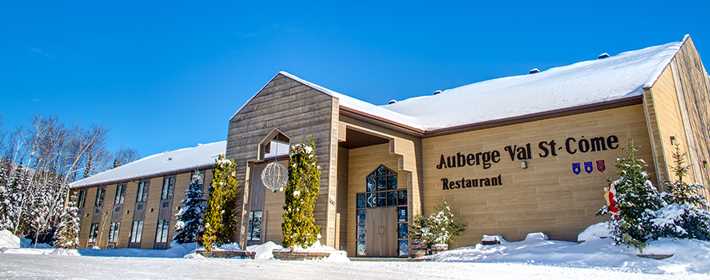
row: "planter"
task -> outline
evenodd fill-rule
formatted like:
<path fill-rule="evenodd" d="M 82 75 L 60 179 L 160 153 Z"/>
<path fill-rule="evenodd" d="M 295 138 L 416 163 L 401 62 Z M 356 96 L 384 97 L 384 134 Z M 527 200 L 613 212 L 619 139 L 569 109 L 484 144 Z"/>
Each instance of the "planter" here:
<path fill-rule="evenodd" d="M 199 249 L 201 250 L 196 250 L 196 253 L 209 258 L 235 258 L 250 259 L 254 259 L 255 256 L 255 252 L 250 252 L 242 250 L 213 250 L 210 252 L 205 251 L 204 249 Z"/>
<path fill-rule="evenodd" d="M 425 249 L 421 249 L 417 248 L 419 249 L 413 249 L 412 253 L 414 258 L 420 258 L 426 256 L 427 252 L 427 250 Z"/>
<path fill-rule="evenodd" d="M 275 259 L 282 260 L 297 260 L 301 261 L 306 260 L 318 260 L 328 258 L 332 252 L 308 252 L 288 251 L 280 250 L 276 249 L 278 250 L 273 250 L 273 255 Z"/>
<path fill-rule="evenodd" d="M 443 252 L 448 250 L 448 244 L 434 244 L 433 246 L 432 244 L 431 250 L 432 254 L 437 254 L 441 252 Z"/>

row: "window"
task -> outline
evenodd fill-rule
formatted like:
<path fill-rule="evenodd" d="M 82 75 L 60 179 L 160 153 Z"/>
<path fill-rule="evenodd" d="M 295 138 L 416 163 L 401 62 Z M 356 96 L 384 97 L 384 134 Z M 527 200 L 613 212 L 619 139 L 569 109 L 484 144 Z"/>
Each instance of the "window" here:
<path fill-rule="evenodd" d="M 88 242 L 93 243 L 95 243 L 98 235 L 98 223 L 92 223 L 90 227 L 89 236 Z"/>
<path fill-rule="evenodd" d="M 289 154 L 289 147 L 290 149 L 289 143 L 282 140 L 279 140 L 275 139 L 273 140 L 272 140 L 266 145 L 264 150 L 265 154 L 264 155 L 264 159 L 272 158 L 287 155 Z"/>
<path fill-rule="evenodd" d="M 248 221 L 248 225 L 247 240 L 250 241 L 262 241 L 262 225 L 263 211 L 259 210 L 251 211 L 249 215 Z"/>
<path fill-rule="evenodd" d="M 137 220 L 133 221 L 132 227 L 130 235 L 130 243 L 139 243 L 141 242 L 143 226 L 143 221 L 141 220 Z"/>
<path fill-rule="evenodd" d="M 83 208 L 85 203 L 86 191 L 86 189 L 81 189 L 80 191 L 79 189 L 77 200 L 77 207 L 79 208 Z"/>
<path fill-rule="evenodd" d="M 356 196 L 356 249 L 356 253 L 358 256 L 362 256 L 366 255 L 366 208 L 365 210 L 366 202 L 366 198 L 365 193 L 358 193 Z"/>
<path fill-rule="evenodd" d="M 161 200 L 165 200 L 171 198 L 173 195 L 174 188 L 175 182 L 175 176 L 165 176 L 164 179 L 163 186 L 161 192 Z"/>
<path fill-rule="evenodd" d="M 101 208 L 103 205 L 104 196 L 105 192 L 105 188 L 102 187 L 97 189 L 96 196 L 95 205 L 97 208 Z"/>
<path fill-rule="evenodd" d="M 118 184 L 116 190 L 116 192 L 114 200 L 114 206 L 120 205 L 123 204 L 125 196 L 126 188 L 126 184 L 124 183 L 122 184 Z"/>
<path fill-rule="evenodd" d="M 136 200 L 137 203 L 144 202 L 147 200 L 148 192 L 149 181 L 147 180 L 142 180 L 138 182 L 138 186 Z"/>
<path fill-rule="evenodd" d="M 109 230 L 108 239 L 109 237 L 108 242 L 111 243 L 115 243 L 117 242 L 119 237 L 119 233 L 120 223 L 114 222 L 115 223 L 111 223 Z"/>
<path fill-rule="evenodd" d="M 162 219 L 164 220 L 159 220 L 159 222 L 157 228 L 156 236 L 155 241 L 157 243 L 167 243 L 169 226 L 170 222 L 169 220 L 166 220 Z"/>
<path fill-rule="evenodd" d="M 200 186 L 200 188 L 203 188 L 204 182 L 204 170 L 194 170 L 191 174 L 191 180 L 193 180 L 193 178 L 197 177 L 198 183 Z M 193 181 L 189 182 L 192 183 L 192 182 Z"/>
<path fill-rule="evenodd" d="M 381 164 L 377 169 L 366 177 L 366 184 L 367 208 L 389 207 L 393 207 L 397 206 L 396 199 L 397 201 L 397 176 L 395 172 Z"/>

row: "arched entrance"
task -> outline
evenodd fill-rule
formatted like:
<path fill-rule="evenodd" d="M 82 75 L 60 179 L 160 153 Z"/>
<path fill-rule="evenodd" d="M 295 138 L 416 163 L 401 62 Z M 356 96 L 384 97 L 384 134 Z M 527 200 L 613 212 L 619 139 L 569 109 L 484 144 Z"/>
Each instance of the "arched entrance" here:
<path fill-rule="evenodd" d="M 365 192 L 358 193 L 356 197 L 357 216 L 356 231 L 356 247 L 358 256 L 373 256 L 382 257 L 407 256 L 408 252 L 407 193 L 406 189 L 398 189 L 397 173 L 383 165 L 379 165 L 375 170 L 366 177 L 365 184 Z"/>

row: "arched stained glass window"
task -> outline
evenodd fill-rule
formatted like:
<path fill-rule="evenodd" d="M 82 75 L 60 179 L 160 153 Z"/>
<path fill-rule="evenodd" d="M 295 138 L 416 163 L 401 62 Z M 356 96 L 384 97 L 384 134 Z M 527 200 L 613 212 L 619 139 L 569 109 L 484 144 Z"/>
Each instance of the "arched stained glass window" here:
<path fill-rule="evenodd" d="M 397 205 L 397 174 L 392 170 L 382 165 L 380 165 L 371 173 L 366 178 L 366 186 L 367 208 L 388 207 L 392 207 Z"/>

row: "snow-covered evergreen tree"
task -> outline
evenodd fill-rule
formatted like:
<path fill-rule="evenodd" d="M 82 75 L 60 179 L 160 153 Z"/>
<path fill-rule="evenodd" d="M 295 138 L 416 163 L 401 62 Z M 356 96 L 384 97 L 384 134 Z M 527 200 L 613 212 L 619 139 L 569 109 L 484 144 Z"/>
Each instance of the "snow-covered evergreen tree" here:
<path fill-rule="evenodd" d="M 181 210 L 176 214 L 177 220 L 175 227 L 175 234 L 174 239 L 179 243 L 191 243 L 196 242 L 198 237 L 202 234 L 204 229 L 203 224 L 203 217 L 206 207 L 203 195 L 202 185 L 199 183 L 202 179 L 196 171 L 191 182 L 186 191 L 185 197 L 181 202 Z"/>
<path fill-rule="evenodd" d="M 58 248 L 71 249 L 76 249 L 79 245 L 79 238 L 78 240 L 80 223 L 79 216 L 79 210 L 77 207 L 77 193 L 73 192 L 69 200 L 67 205 L 64 209 L 61 216 L 61 221 L 55 234 L 54 246 Z"/>
<path fill-rule="evenodd" d="M 219 155 L 213 175 L 212 183 L 208 200 L 206 212 L 204 216 L 204 233 L 202 239 L 203 245 L 209 253 L 214 246 L 231 242 L 233 234 L 236 230 L 237 218 L 236 206 L 237 194 L 236 162 L 225 158 L 224 155 Z"/>
<path fill-rule="evenodd" d="M 414 221 L 410 227 L 414 241 L 422 245 L 426 248 L 430 248 L 434 245 L 439 244 L 447 244 L 457 236 L 461 234 L 465 229 L 466 225 L 462 222 L 458 221 L 447 201 L 443 200 L 434 210 L 432 214 L 426 217 L 420 215 L 415 217 Z"/>
<path fill-rule="evenodd" d="M 710 240 L 710 212 L 708 212 L 708 203 L 706 198 L 700 193 L 703 189 L 703 186 L 698 184 L 689 184 L 683 181 L 688 173 L 688 167 L 685 163 L 686 154 L 681 152 L 678 144 L 675 144 L 673 155 L 674 164 L 673 169 L 676 181 L 666 184 L 667 193 L 663 193 L 663 197 L 667 205 L 654 213 L 655 217 L 653 223 L 656 228 L 656 237 L 663 237 L 686 238 L 705 240 Z"/>
<path fill-rule="evenodd" d="M 10 193 L 10 204 L 12 207 L 12 219 L 14 226 L 13 232 L 17 235 L 23 232 L 29 226 L 26 220 L 27 214 L 31 205 L 30 189 L 31 177 L 30 172 L 21 165 L 19 165 L 10 172 L 10 178 L 7 184 L 7 188 Z"/>
<path fill-rule="evenodd" d="M 625 155 L 617 159 L 616 165 L 619 178 L 612 183 L 616 191 L 616 198 L 619 210 L 619 215 L 610 219 L 613 237 L 617 244 L 627 244 L 641 249 L 645 246 L 645 242 L 653 237 L 654 228 L 651 221 L 654 217 L 653 212 L 664 206 L 664 202 L 659 194 L 657 190 L 649 180 L 646 170 L 646 163 L 637 157 L 638 149 L 633 143 L 630 143 L 625 150 Z"/>
<path fill-rule="evenodd" d="M 0 231 L 5 230 L 14 230 L 14 206 L 12 203 L 12 194 L 8 186 L 10 182 L 8 164 L 4 161 L 0 161 Z"/>
<path fill-rule="evenodd" d="M 310 246 L 316 242 L 320 237 L 320 227 L 315 223 L 314 210 L 320 187 L 320 171 L 315 150 L 315 144 L 312 139 L 309 144 L 300 144 L 292 145 L 290 153 L 288 183 L 285 189 L 285 199 L 282 228 L 283 238 L 283 246 L 293 248 L 298 246 L 305 248 Z"/>

